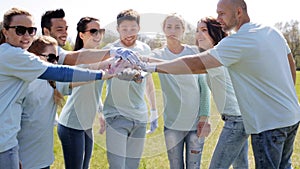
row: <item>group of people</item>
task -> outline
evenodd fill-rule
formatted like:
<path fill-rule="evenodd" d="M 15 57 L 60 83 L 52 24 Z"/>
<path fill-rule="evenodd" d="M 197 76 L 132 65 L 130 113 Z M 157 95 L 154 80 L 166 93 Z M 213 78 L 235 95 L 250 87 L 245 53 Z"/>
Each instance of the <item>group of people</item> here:
<path fill-rule="evenodd" d="M 166 38 L 166 45 L 162 48 L 151 51 L 150 47 L 137 39 L 140 28 L 140 17 L 137 11 L 130 9 L 122 11 L 117 15 L 117 29 L 120 39 L 98 50 L 105 31 L 101 26 L 98 18 L 82 17 L 77 24 L 77 34 L 74 51 L 66 51 L 62 48 L 66 43 L 68 26 L 63 9 L 51 10 L 44 13 L 41 20 L 42 36 L 35 38 L 37 29 L 29 12 L 16 8 L 12 8 L 4 14 L 0 38 L 0 73 L 0 90 L 2 107 L 0 111 L 0 121 L 2 125 L 0 132 L 0 168 L 24 169 L 37 168 L 49 169 L 54 160 L 53 147 L 53 128 L 58 105 L 63 107 L 59 116 L 57 130 L 63 151 L 65 169 L 88 169 L 93 149 L 93 122 L 99 111 L 100 133 L 106 132 L 107 159 L 111 169 L 138 169 L 147 133 L 153 133 L 158 126 L 158 114 L 152 72 L 158 72 L 163 96 L 164 135 L 170 169 L 200 168 L 201 160 L 205 139 L 211 132 L 209 120 L 210 112 L 210 91 L 224 124 L 208 168 L 214 169 L 223 168 L 249 168 L 248 159 L 248 139 L 250 135 L 255 159 L 255 167 L 260 169 L 271 168 L 292 168 L 291 158 L 293 151 L 293 146 L 300 119 L 299 105 L 294 86 L 296 77 L 296 72 L 293 57 L 285 39 L 279 31 L 271 27 L 250 22 L 250 18 L 247 13 L 247 4 L 242 0 L 219 0 L 217 7 L 218 18 L 204 17 L 197 22 L 195 47 L 182 43 L 185 27 L 184 19 L 176 13 L 169 14 L 163 21 L 162 28 Z M 104 79 L 106 82 L 106 90 L 105 99 L 102 104 L 101 98 Z M 149 131 L 146 131 L 148 121 L 151 125 Z M 63 95 L 69 95 L 65 104 Z M 141 76 L 141 70 L 149 73 Z M 228 35 L 229 30 L 236 32 Z"/>

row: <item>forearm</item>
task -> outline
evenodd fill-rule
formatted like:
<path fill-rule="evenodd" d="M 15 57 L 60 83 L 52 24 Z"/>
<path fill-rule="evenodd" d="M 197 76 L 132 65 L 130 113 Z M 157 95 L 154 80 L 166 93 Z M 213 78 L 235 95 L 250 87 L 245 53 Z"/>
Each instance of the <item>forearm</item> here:
<path fill-rule="evenodd" d="M 151 110 L 156 110 L 156 104 L 155 93 L 155 89 L 152 77 L 150 74 L 149 76 L 147 76 L 146 92 L 146 96 L 149 102 Z"/>
<path fill-rule="evenodd" d="M 210 90 L 207 83 L 206 79 L 206 75 L 199 75 L 198 80 L 200 91 L 200 105 L 199 112 L 200 116 L 209 116 L 210 114 Z"/>
<path fill-rule="evenodd" d="M 293 57 L 292 53 L 289 53 L 288 55 L 288 59 L 289 63 L 292 76 L 294 84 L 295 86 L 296 78 L 296 68 L 295 61 Z"/>
<path fill-rule="evenodd" d="M 65 58 L 64 63 L 64 64 L 69 65 L 85 64 L 96 63 L 94 62 L 99 62 L 108 58 L 110 58 L 110 49 L 104 50 L 88 49 L 90 50 L 80 51 L 76 51 L 68 53 Z"/>
<path fill-rule="evenodd" d="M 73 89 L 73 88 L 83 85 L 88 84 L 93 82 L 94 81 L 90 81 L 86 82 L 76 82 L 70 83 L 69 88 Z"/>
<path fill-rule="evenodd" d="M 155 58 L 155 57 L 141 56 L 140 58 L 143 62 L 150 63 L 161 62 L 166 61 L 166 60 Z"/>
<path fill-rule="evenodd" d="M 58 65 L 52 65 L 47 68 L 47 70 L 38 78 L 40 79 L 51 80 L 63 82 L 80 82 L 85 81 L 100 80 L 102 77 L 102 72 L 100 71 L 94 71 L 73 67 Z"/>
<path fill-rule="evenodd" d="M 197 74 L 206 73 L 206 69 L 210 69 L 209 68 L 221 66 L 222 64 L 219 62 L 213 57 L 206 52 L 204 52 L 199 54 L 193 55 L 189 55 L 182 57 L 166 62 L 157 63 L 156 70 L 156 71 L 160 73 L 175 74 Z"/>

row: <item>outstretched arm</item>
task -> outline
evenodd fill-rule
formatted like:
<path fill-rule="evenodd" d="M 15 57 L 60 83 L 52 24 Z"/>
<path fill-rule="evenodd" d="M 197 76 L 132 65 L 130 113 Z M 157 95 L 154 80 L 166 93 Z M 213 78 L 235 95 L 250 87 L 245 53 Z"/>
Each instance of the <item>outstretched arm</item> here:
<path fill-rule="evenodd" d="M 38 78 L 40 79 L 51 80 L 65 82 L 80 82 L 85 81 L 98 80 L 105 79 L 113 77 L 113 75 L 110 75 L 101 70 L 95 71 L 73 67 L 60 65 L 49 65 L 45 72 Z"/>
<path fill-rule="evenodd" d="M 152 76 L 151 74 L 147 76 L 146 91 L 146 95 L 148 102 L 149 100 L 150 108 L 150 119 L 149 117 L 150 125 L 150 129 L 146 132 L 149 134 L 154 132 L 158 126 L 158 114 L 156 106 L 155 88 L 154 85 Z"/>
<path fill-rule="evenodd" d="M 162 62 L 156 64 L 156 72 L 170 74 L 197 74 L 206 73 L 206 69 L 222 66 L 222 64 L 216 59 L 207 52 L 201 52 L 203 53 L 193 55 L 189 55 L 175 59 L 170 61 Z"/>
<path fill-rule="evenodd" d="M 66 56 L 64 62 L 65 65 L 71 65 L 84 64 L 88 64 L 102 61 L 106 59 L 110 58 L 110 51 L 109 49 L 105 50 L 89 49 L 87 50 L 81 51 L 77 51 L 69 52 Z"/>

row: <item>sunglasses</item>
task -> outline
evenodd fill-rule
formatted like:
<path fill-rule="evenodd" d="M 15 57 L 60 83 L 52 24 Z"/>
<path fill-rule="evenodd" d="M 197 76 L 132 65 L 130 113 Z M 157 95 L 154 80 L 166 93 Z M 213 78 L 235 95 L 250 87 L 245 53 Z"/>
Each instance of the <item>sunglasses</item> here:
<path fill-rule="evenodd" d="M 87 30 L 83 32 L 90 32 L 93 36 L 97 36 L 99 34 L 97 33 L 104 34 L 105 33 L 105 29 L 89 29 L 91 30 Z"/>
<path fill-rule="evenodd" d="M 56 61 L 57 63 L 59 59 L 59 56 L 57 56 L 54 54 L 50 54 L 46 55 L 40 54 L 40 55 L 45 57 L 46 58 L 48 62 L 53 63 Z"/>
<path fill-rule="evenodd" d="M 36 27 L 32 27 L 16 26 L 6 26 L 8 27 L 4 27 L 8 30 L 10 28 L 14 28 L 16 33 L 18 36 L 22 36 L 26 34 L 27 31 L 29 35 L 32 36 L 36 35 L 37 28 Z"/>

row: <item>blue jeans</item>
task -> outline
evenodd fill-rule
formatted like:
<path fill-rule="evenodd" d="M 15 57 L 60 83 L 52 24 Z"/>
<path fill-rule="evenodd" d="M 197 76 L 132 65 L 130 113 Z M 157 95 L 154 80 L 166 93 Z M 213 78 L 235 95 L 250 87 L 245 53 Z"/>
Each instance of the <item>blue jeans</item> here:
<path fill-rule="evenodd" d="M 62 146 L 64 156 L 65 168 L 68 169 L 88 169 L 93 147 L 93 138 L 92 129 L 84 130 L 78 130 L 66 127 L 60 124 L 59 123 L 57 128 L 58 132 L 58 135 L 60 139 Z"/>
<path fill-rule="evenodd" d="M 197 131 L 182 131 L 174 130 L 164 127 L 164 133 L 168 156 L 170 168 L 173 169 L 200 169 L 200 165 L 201 161 L 202 153 L 204 142 L 204 138 L 199 139 L 197 135 Z M 186 154 L 185 160 L 186 158 L 186 162 L 184 162 L 184 145 L 185 145 Z M 186 164 L 186 167 L 184 167 L 184 163 Z"/>
<path fill-rule="evenodd" d="M 248 139 L 249 135 L 247 134 L 246 134 L 241 116 L 232 116 L 222 115 L 222 119 L 224 122 L 224 126 L 218 140 L 218 142 L 216 146 L 210 163 L 210 169 L 227 169 L 232 165 L 234 169 L 245 169 L 249 168 L 248 163 Z"/>
<path fill-rule="evenodd" d="M 146 129 L 146 124 L 136 120 L 129 119 L 123 116 L 119 115 L 112 117 L 106 118 L 106 136 L 107 156 L 110 169 L 136 169 L 139 167 L 140 159 L 141 158 L 144 146 Z"/>
<path fill-rule="evenodd" d="M 287 127 L 270 130 L 262 132 L 258 134 L 251 134 L 252 147 L 253 149 L 255 160 L 255 165 L 257 169 L 292 169 L 291 158 L 293 151 L 293 147 L 295 138 L 299 124 L 299 121 L 297 124 Z"/>
<path fill-rule="evenodd" d="M 0 169 L 19 169 L 19 159 L 18 148 L 19 150 L 18 146 L 16 146 L 4 152 L 1 152 L 0 155 Z"/>

